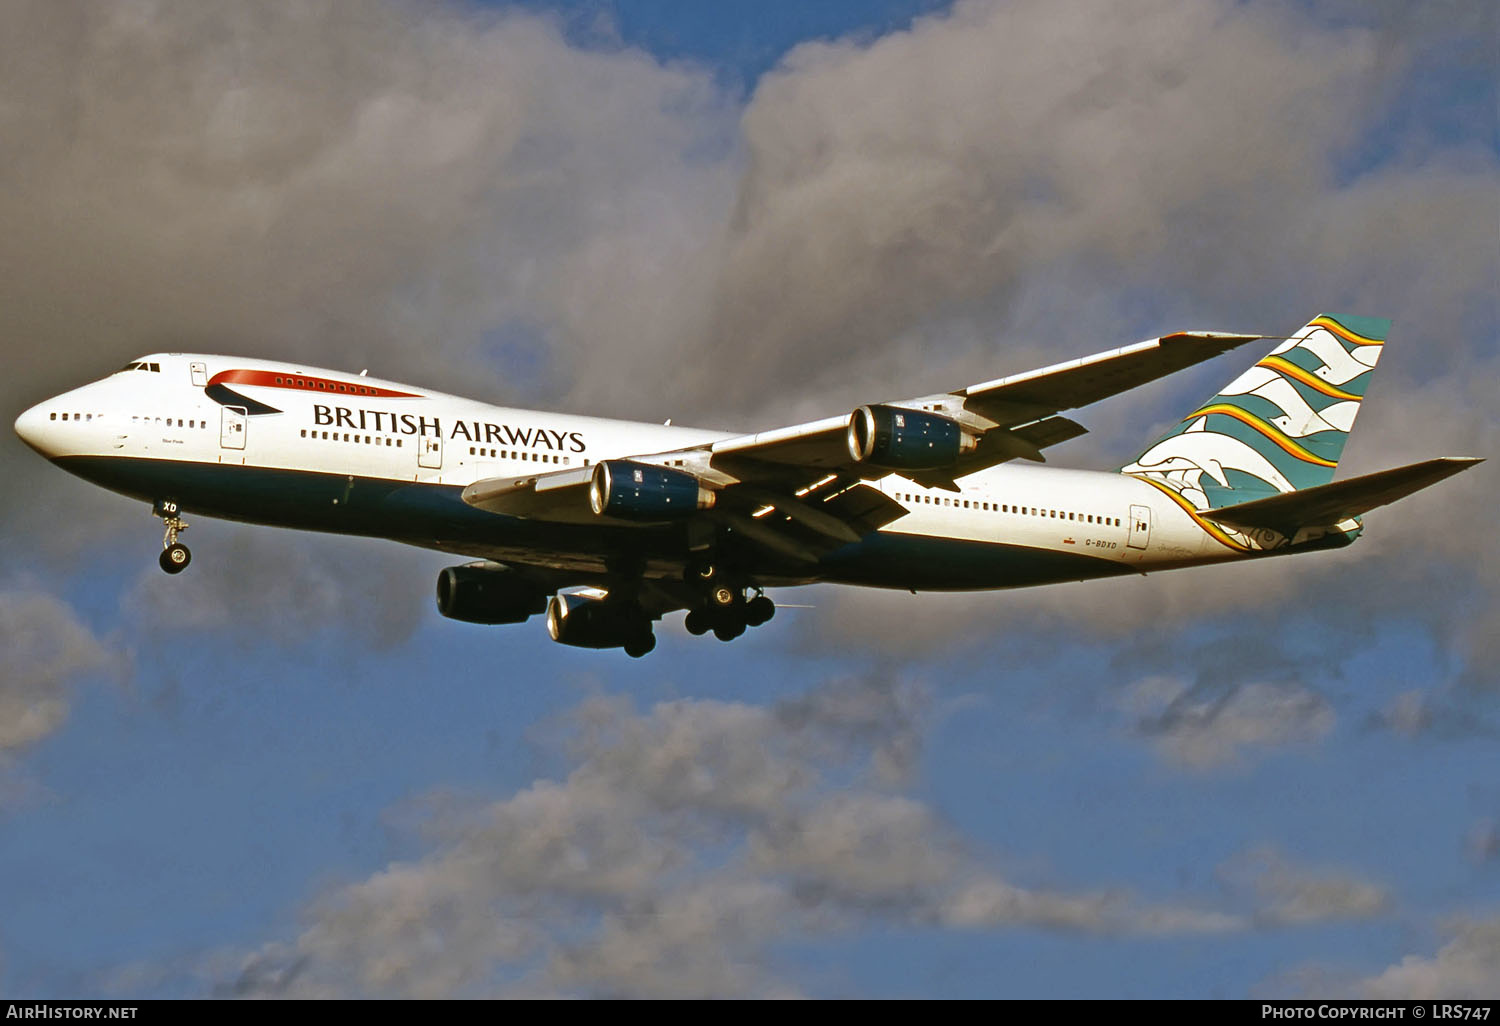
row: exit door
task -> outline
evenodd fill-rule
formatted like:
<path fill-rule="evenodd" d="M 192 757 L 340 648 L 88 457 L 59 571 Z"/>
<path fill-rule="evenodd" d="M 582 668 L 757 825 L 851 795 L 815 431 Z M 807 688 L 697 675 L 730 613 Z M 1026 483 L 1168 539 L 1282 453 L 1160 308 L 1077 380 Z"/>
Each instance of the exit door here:
<path fill-rule="evenodd" d="M 245 448 L 248 418 L 246 407 L 225 406 L 222 411 L 221 428 L 221 444 L 222 448 L 243 450 Z"/>
<path fill-rule="evenodd" d="M 206 364 L 202 362 L 195 361 L 190 363 L 190 373 L 192 384 L 197 387 L 203 387 L 207 385 Z"/>
<path fill-rule="evenodd" d="M 442 469 L 442 438 L 439 434 L 425 435 L 419 437 L 419 466 L 428 469 Z"/>
<path fill-rule="evenodd" d="M 1131 519 L 1127 543 L 1129 547 L 1140 549 L 1147 549 L 1151 525 L 1151 510 L 1149 506 L 1133 505 L 1130 507 Z"/>

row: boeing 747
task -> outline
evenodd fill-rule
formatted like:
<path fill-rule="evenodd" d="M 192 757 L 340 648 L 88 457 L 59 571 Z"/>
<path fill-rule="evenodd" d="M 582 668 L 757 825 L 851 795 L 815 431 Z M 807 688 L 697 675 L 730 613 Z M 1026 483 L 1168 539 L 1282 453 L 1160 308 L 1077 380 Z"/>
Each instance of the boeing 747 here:
<path fill-rule="evenodd" d="M 730 640 L 771 619 L 775 607 L 764 589 L 823 582 L 912 590 L 982 590 L 1032 586 L 1340 548 L 1359 537 L 1365 513 L 1481 462 L 1452 456 L 1335 482 L 1335 470 L 1385 342 L 1389 321 L 1323 314 L 1289 337 L 1185 332 L 949 392 L 861 406 L 845 415 L 749 435 L 507 408 L 358 374 L 248 358 L 178 353 L 143 355 L 109 376 L 39 403 L 20 415 L 14 429 L 32 449 L 82 479 L 147 503 L 166 526 L 159 564 L 172 575 L 188 567 L 184 514 L 395 540 L 465 557 L 437 576 L 437 604 L 442 615 L 478 624 L 511 624 L 544 613 L 551 638 L 564 644 L 644 655 L 655 647 L 654 622 L 685 609 L 687 631 Z M 1086 432 L 1062 415 L 1254 341 L 1275 340 L 1270 352 L 1117 471 L 1043 467 L 1043 450 Z"/>

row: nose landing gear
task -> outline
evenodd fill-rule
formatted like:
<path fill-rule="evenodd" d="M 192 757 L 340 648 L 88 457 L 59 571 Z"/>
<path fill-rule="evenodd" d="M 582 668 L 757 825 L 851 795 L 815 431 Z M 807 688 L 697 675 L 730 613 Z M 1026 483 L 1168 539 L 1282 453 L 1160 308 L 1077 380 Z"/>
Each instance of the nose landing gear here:
<path fill-rule="evenodd" d="M 190 526 L 179 516 L 179 507 L 175 501 L 165 500 L 156 503 L 153 509 L 153 515 L 161 518 L 166 526 L 163 541 L 163 550 L 159 558 L 159 564 L 164 572 L 174 575 L 186 569 L 191 560 L 191 553 L 187 546 L 178 541 L 178 533 L 185 530 Z"/>

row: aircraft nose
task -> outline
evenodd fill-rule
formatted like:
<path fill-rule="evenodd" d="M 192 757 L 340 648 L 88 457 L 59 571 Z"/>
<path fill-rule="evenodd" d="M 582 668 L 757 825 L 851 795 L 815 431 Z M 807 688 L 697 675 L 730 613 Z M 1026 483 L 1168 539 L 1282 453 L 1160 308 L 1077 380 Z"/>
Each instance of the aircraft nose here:
<path fill-rule="evenodd" d="M 24 411 L 15 421 L 14 428 L 17 435 L 29 446 L 44 456 L 49 455 L 45 437 L 48 420 L 47 412 L 43 408 L 46 404 L 39 404 Z"/>

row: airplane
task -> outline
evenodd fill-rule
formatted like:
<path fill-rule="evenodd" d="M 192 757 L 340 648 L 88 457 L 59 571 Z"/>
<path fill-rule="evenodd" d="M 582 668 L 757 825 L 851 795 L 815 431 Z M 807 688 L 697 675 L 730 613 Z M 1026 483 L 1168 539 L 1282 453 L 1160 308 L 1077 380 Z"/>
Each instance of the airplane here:
<path fill-rule="evenodd" d="M 655 647 L 654 622 L 683 609 L 687 631 L 728 641 L 771 619 L 776 608 L 764 590 L 822 582 L 911 590 L 990 590 L 1092 579 L 1338 548 L 1361 535 L 1364 514 L 1482 462 L 1468 457 L 1440 458 L 1337 482 L 1333 475 L 1389 330 L 1387 319 L 1321 314 L 1290 337 L 1185 331 L 953 391 L 860 406 L 848 414 L 749 435 L 507 408 L 354 373 L 230 356 L 162 352 L 134 359 L 107 377 L 46 400 L 20 414 L 14 429 L 31 449 L 85 480 L 147 503 L 166 526 L 159 563 L 171 575 L 188 567 L 184 514 L 393 540 L 466 557 L 437 576 L 437 606 L 444 616 L 477 624 L 516 624 L 541 613 L 555 642 L 643 656 Z M 1278 345 L 1117 471 L 1045 467 L 1043 450 L 1085 433 L 1086 428 L 1061 415 L 1261 339 Z"/>

